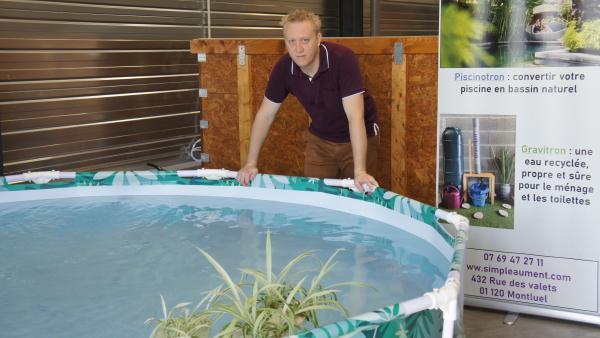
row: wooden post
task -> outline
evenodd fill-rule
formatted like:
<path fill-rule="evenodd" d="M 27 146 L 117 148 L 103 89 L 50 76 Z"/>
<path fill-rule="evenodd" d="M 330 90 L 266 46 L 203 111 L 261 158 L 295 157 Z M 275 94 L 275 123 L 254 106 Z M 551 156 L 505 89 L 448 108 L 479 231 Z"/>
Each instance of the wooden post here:
<path fill-rule="evenodd" d="M 252 122 L 252 110 L 253 108 L 251 82 L 251 55 L 244 55 L 245 60 L 243 64 L 240 64 L 238 57 L 237 68 L 237 84 L 238 102 L 239 124 L 240 154 L 240 167 L 246 163 L 247 154 L 250 141 L 250 137 Z"/>
<path fill-rule="evenodd" d="M 406 55 L 402 55 L 402 64 L 392 62 L 391 81 L 391 142 L 391 190 L 406 196 L 408 192 L 406 166 L 407 154 L 406 143 L 407 97 L 406 93 L 407 87 L 407 82 Z"/>

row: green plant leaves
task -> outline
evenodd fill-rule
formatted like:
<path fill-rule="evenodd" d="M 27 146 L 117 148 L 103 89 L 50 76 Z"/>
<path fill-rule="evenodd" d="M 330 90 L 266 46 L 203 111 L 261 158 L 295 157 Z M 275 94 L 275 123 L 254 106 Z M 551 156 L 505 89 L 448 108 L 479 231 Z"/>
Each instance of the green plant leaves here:
<path fill-rule="evenodd" d="M 441 32 L 440 61 L 441 67 L 471 67 L 483 65 L 491 66 L 495 63 L 495 58 L 474 43 L 481 40 L 487 28 L 486 23 L 481 22 L 474 18 L 470 12 L 462 9 L 458 5 L 451 4 L 442 6 L 441 21 Z"/>
<path fill-rule="evenodd" d="M 506 184 L 510 184 L 512 180 L 514 173 L 515 166 L 514 163 L 515 158 L 515 154 L 508 149 L 502 148 L 498 154 L 496 154 L 495 148 L 491 148 L 492 154 L 492 161 L 498 173 L 498 177 L 499 183 Z"/>
<path fill-rule="evenodd" d="M 304 323 L 309 323 L 314 327 L 319 327 L 318 312 L 327 310 L 339 312 L 347 317 L 347 310 L 337 301 L 337 294 L 340 286 L 362 286 L 366 283 L 343 282 L 327 287 L 321 286 L 321 281 L 336 265 L 334 259 L 341 250 L 336 250 L 325 262 L 321 263 L 315 276 L 306 275 L 295 282 L 289 279 L 290 272 L 302 261 L 308 258 L 314 258 L 319 261 L 312 251 L 304 251 L 287 263 L 278 275 L 273 271 L 271 234 L 267 231 L 265 249 L 265 270 L 251 269 L 240 269 L 242 276 L 240 282 L 235 283 L 228 272 L 209 254 L 200 248 L 196 248 L 215 270 L 223 281 L 221 285 L 210 291 L 193 311 L 188 310 L 189 303 L 179 303 L 168 312 L 165 300 L 161 294 L 161 305 L 164 319 L 158 320 L 150 319 L 146 322 L 156 321 L 157 325 L 152 334 L 152 338 L 197 337 L 208 337 L 210 326 L 221 318 L 226 318 L 230 321 L 221 329 L 217 337 L 246 337 L 277 338 L 308 329 Z M 196 312 L 204 302 L 208 305 L 204 312 Z M 190 332 L 199 330 L 203 335 L 194 336 Z M 244 292 L 244 288 L 251 287 L 251 293 Z M 309 289 L 305 286 L 310 279 Z M 180 317 L 174 317 L 177 312 Z"/>

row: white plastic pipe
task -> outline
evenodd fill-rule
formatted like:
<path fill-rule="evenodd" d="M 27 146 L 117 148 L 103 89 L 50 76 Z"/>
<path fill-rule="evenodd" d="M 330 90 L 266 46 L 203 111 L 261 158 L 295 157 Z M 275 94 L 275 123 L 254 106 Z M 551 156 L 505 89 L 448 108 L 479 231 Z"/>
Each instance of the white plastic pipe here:
<path fill-rule="evenodd" d="M 203 177 L 210 180 L 217 180 L 225 178 L 237 178 L 237 172 L 223 169 L 198 169 L 196 170 L 180 170 L 176 172 L 179 177 Z"/>
<path fill-rule="evenodd" d="M 443 321 L 443 325 L 442 338 L 453 338 L 454 324 L 454 320 L 448 320 L 444 319 Z"/>
<path fill-rule="evenodd" d="M 460 291 L 460 274 L 456 271 L 451 271 L 448 275 L 445 285 L 439 289 L 435 289 L 431 292 L 424 294 L 432 299 L 433 305 L 430 309 L 440 309 L 443 313 L 444 326 L 443 331 L 443 338 L 452 338 L 453 335 L 454 323 L 457 318 L 458 308 L 458 298 Z"/>
<path fill-rule="evenodd" d="M 437 209 L 435 213 L 436 217 L 445 221 L 453 225 L 459 231 L 468 231 L 469 225 L 469 220 L 465 217 L 455 212 L 451 212 L 445 211 L 441 209 Z"/>
<path fill-rule="evenodd" d="M 479 118 L 473 118 L 473 144 L 474 152 L 475 172 L 477 173 L 481 173 L 480 144 L 480 129 Z M 466 190 L 469 187 L 465 187 Z"/>
<path fill-rule="evenodd" d="M 434 292 L 429 294 L 436 302 L 436 307 L 442 309 L 443 313 L 443 329 L 442 338 L 453 338 L 454 324 L 458 317 L 459 296 L 461 301 L 460 304 L 462 309 L 462 292 L 461 285 L 462 275 L 457 271 L 451 271 L 448 275 L 446 283 L 442 289 L 438 290 L 434 290 Z M 465 240 L 461 243 L 457 243 L 455 248 L 464 250 L 466 246 L 466 242 L 469 226 L 469 220 L 465 217 L 460 215 L 455 212 L 450 212 L 438 209 L 435 214 L 439 219 L 442 219 L 454 225 L 458 232 L 461 232 Z"/>
<path fill-rule="evenodd" d="M 431 292 L 426 293 L 424 296 L 400 303 L 403 315 L 407 316 L 429 309 L 440 309 L 443 313 L 443 338 L 453 338 L 454 324 L 458 317 L 458 298 L 460 294 L 460 273 L 457 271 L 451 271 L 448 275 L 445 285 L 439 289 L 435 289 Z"/>
<path fill-rule="evenodd" d="M 330 186 L 346 188 L 350 189 L 353 191 L 357 192 L 359 191 L 355 184 L 354 185 L 354 180 L 349 178 L 347 179 L 326 179 L 328 178 L 324 179 L 324 184 Z M 369 193 L 373 192 L 376 188 L 370 188 L 366 183 L 362 185 L 365 192 Z"/>
<path fill-rule="evenodd" d="M 400 306 L 404 315 L 407 316 L 432 308 L 433 304 L 432 298 L 428 296 L 423 296 L 404 302 L 400 303 Z"/>
<path fill-rule="evenodd" d="M 5 176 L 6 182 L 10 184 L 18 182 L 32 182 L 36 184 L 45 184 L 53 180 L 60 179 L 74 179 L 76 175 L 76 172 L 45 171 L 39 172 L 29 172 L 21 174 Z"/>

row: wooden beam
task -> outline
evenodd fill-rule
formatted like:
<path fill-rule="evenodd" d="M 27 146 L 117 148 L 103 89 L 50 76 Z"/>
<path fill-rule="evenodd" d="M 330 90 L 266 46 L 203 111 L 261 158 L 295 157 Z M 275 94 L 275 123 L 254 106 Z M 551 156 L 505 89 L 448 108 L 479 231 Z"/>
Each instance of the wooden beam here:
<path fill-rule="evenodd" d="M 335 42 L 346 46 L 352 49 L 356 54 L 368 55 L 393 54 L 394 43 L 399 42 L 403 43 L 404 54 L 437 54 L 438 50 L 438 40 L 437 36 L 420 36 L 418 37 L 369 37 L 327 38 L 323 38 L 323 41 Z M 190 49 L 192 53 L 221 54 L 237 54 L 238 45 L 244 45 L 246 50 L 246 55 L 284 54 L 286 50 L 283 40 L 279 38 L 273 38 L 269 39 L 195 39 L 190 41 Z"/>
<path fill-rule="evenodd" d="M 248 148 L 250 141 L 250 137 L 252 122 L 252 113 L 253 106 L 252 102 L 251 69 L 252 56 L 248 55 L 245 55 L 245 61 L 244 65 L 240 65 L 237 61 L 237 84 L 238 102 L 239 124 L 240 154 L 240 167 L 246 163 Z"/>
<path fill-rule="evenodd" d="M 437 54 L 438 48 L 438 40 L 436 36 L 420 36 L 416 37 L 359 37 L 337 38 L 324 38 L 323 41 L 330 41 L 344 45 L 352 49 L 356 54 L 375 55 L 383 54 L 384 55 L 393 55 L 395 43 L 399 42 L 403 44 L 403 50 L 404 54 Z"/>
<path fill-rule="evenodd" d="M 392 104 L 391 111 L 391 190 L 407 197 L 408 191 L 407 178 L 408 176 L 406 164 L 407 160 L 407 153 L 406 144 L 407 130 L 406 126 L 407 118 L 407 82 L 406 55 L 402 55 L 402 64 L 392 64 L 391 79 Z"/>
<path fill-rule="evenodd" d="M 275 39 L 195 39 L 190 41 L 190 49 L 192 53 L 221 54 L 238 54 L 238 45 L 244 45 L 246 54 L 283 54 L 285 51 L 285 47 L 282 39 L 279 38 Z"/>

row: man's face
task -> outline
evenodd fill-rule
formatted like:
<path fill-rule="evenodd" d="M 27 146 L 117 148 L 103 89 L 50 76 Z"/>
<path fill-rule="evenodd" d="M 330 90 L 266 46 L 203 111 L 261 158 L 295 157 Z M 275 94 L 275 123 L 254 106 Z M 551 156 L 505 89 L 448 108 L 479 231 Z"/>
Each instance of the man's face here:
<path fill-rule="evenodd" d="M 315 71 L 318 70 L 318 59 L 319 47 L 321 40 L 321 34 L 316 32 L 313 24 L 308 21 L 303 21 L 301 22 L 292 22 L 285 25 L 283 30 L 286 47 L 289 54 L 295 63 L 303 69 L 315 66 L 316 67 Z"/>

